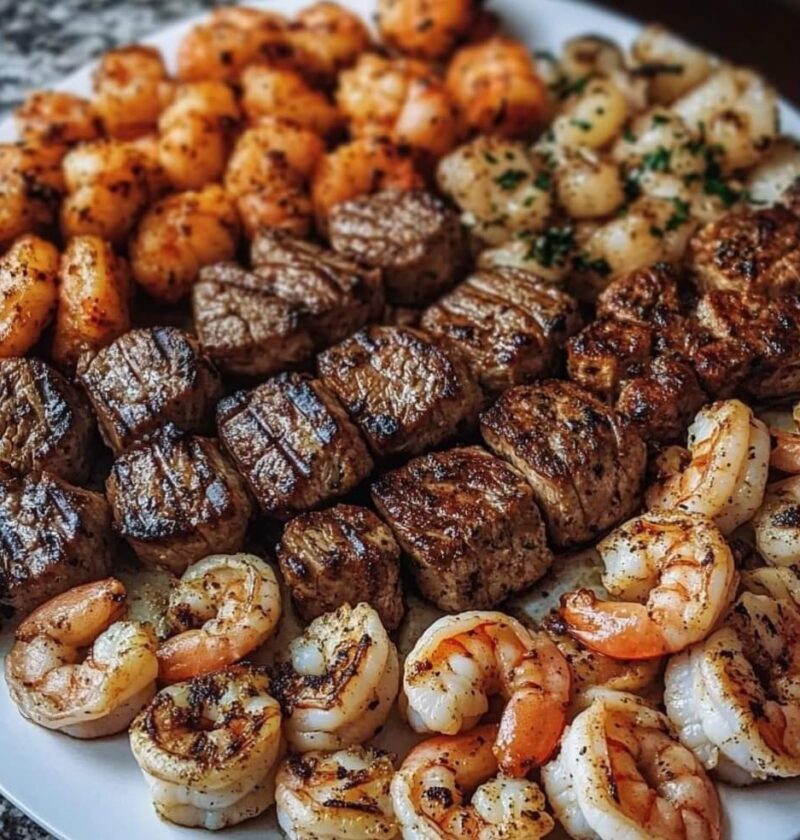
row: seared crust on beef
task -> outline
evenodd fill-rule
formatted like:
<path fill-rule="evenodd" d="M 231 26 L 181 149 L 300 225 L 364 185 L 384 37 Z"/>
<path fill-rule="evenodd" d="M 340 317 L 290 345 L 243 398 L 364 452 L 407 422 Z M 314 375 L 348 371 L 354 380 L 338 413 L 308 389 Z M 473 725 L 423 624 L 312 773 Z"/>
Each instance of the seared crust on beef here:
<path fill-rule="evenodd" d="M 508 391 L 481 418 L 481 430 L 488 447 L 519 469 L 531 484 L 546 521 L 550 538 L 554 544 L 564 547 L 586 542 L 632 514 L 638 505 L 645 470 L 646 450 L 643 442 L 615 411 L 574 383 L 552 380 L 529 386 L 519 386 Z"/>
<path fill-rule="evenodd" d="M 202 557 L 214 553 L 235 553 L 242 548 L 251 512 L 251 505 L 243 481 L 221 452 L 215 440 L 187 435 L 169 425 L 153 435 L 152 440 L 135 445 L 115 461 L 106 483 L 107 498 L 112 506 L 115 530 L 130 543 L 140 560 L 148 566 L 163 566 L 178 574 Z"/>
<path fill-rule="evenodd" d="M 364 329 L 318 356 L 318 370 L 325 384 L 335 393 L 366 438 L 373 452 L 379 456 L 402 453 L 415 454 L 443 442 L 473 421 L 480 407 L 482 396 L 461 350 L 446 340 L 417 329 L 406 327 L 373 326 Z"/>
<path fill-rule="evenodd" d="M 90 470 L 94 432 L 94 418 L 85 396 L 52 367 L 35 358 L 9 358 L 0 360 L 0 472 L 18 476 L 32 471 L 46 470 L 74 484 L 82 484 L 87 478 Z"/>
<path fill-rule="evenodd" d="M 117 454 L 169 423 L 184 431 L 201 432 L 210 430 L 214 407 L 222 392 L 219 374 L 211 361 L 200 349 L 196 339 L 174 327 L 159 326 L 130 331 L 92 356 L 86 355 L 79 360 L 77 377 L 87 393 L 96 413 L 101 433 L 108 446 Z"/>
<path fill-rule="evenodd" d="M 367 265 L 382 269 L 387 299 L 390 303 L 409 306 L 420 306 L 434 299 L 457 282 L 466 264 L 466 240 L 457 214 L 439 198 L 425 191 L 387 190 L 347 201 L 334 207 L 329 217 L 329 239 L 336 250 Z"/>
<path fill-rule="evenodd" d="M 414 576 L 423 595 L 441 609 L 453 612 L 494 607 L 510 595 L 527 587 L 544 575 L 553 560 L 546 543 L 543 523 L 530 486 L 518 472 L 480 447 L 472 446 L 424 455 L 383 476 L 372 485 L 372 497 L 379 511 L 392 528 L 401 546 L 411 559 Z"/>
<path fill-rule="evenodd" d="M 598 319 L 612 319 L 620 321 L 651 325 L 664 325 L 681 313 L 681 306 L 679 298 L 678 279 L 674 268 L 667 264 L 659 263 L 653 266 L 638 269 L 616 278 L 599 294 L 596 305 L 596 314 Z"/>
<path fill-rule="evenodd" d="M 399 626 L 405 611 L 399 572 L 400 549 L 390 529 L 372 511 L 362 507 L 341 504 L 325 510 L 306 513 L 296 517 L 287 524 L 278 547 L 277 556 L 284 579 L 291 592 L 294 605 L 303 620 L 310 621 L 326 612 L 331 612 L 344 604 L 369 603 L 378 613 L 384 626 L 391 631 Z"/>
<path fill-rule="evenodd" d="M 102 494 L 75 487 L 47 472 L 36 472 L 23 477 L 0 481 L 0 602 L 14 607 L 24 615 L 39 605 L 72 587 L 107 576 L 111 569 L 113 540 L 110 509 Z"/>
<path fill-rule="evenodd" d="M 322 382 L 302 374 L 284 373 L 249 391 L 242 391 L 222 401 L 217 409 L 217 424 L 220 438 L 265 514 L 282 518 L 316 507 L 326 501 L 349 492 L 371 472 L 373 463 L 364 441 L 337 399 Z"/>

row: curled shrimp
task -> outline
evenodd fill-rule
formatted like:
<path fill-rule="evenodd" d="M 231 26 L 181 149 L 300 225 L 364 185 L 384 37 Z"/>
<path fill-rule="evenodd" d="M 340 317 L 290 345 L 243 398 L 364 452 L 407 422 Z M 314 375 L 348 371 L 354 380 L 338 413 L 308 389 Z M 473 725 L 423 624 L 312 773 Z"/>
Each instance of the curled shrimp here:
<path fill-rule="evenodd" d="M 279 704 L 269 693 L 270 683 L 265 670 L 254 666 L 236 665 L 229 668 L 162 689 L 135 720 L 130 729 L 131 749 L 149 787 L 158 815 L 176 824 L 216 830 L 241 822 L 265 811 L 274 802 L 274 778 L 281 752 L 281 716 Z"/>
<path fill-rule="evenodd" d="M 762 415 L 762 419 L 767 423 L 770 434 L 774 442 L 770 458 L 770 466 L 778 470 L 793 474 L 800 474 L 800 403 L 797 403 L 791 412 L 784 411 L 766 412 Z"/>
<path fill-rule="evenodd" d="M 473 611 L 440 618 L 423 633 L 405 661 L 403 683 L 409 723 L 416 732 L 437 732 L 452 735 L 472 728 L 489 709 L 489 697 L 499 694 L 507 701 L 494 747 L 500 767 L 507 775 L 524 776 L 533 767 L 547 760 L 557 746 L 566 721 L 566 710 L 570 700 L 570 671 L 565 659 L 548 635 L 529 630 L 512 617 L 493 611 Z"/>
<path fill-rule="evenodd" d="M 621 659 L 645 659 L 676 652 L 708 636 L 729 605 L 734 593 L 737 578 L 732 553 L 717 527 L 705 517 L 678 512 L 656 511 L 630 520 L 600 542 L 597 547 L 605 566 L 603 581 L 605 588 L 621 601 L 599 600 L 591 590 L 583 589 L 562 596 L 560 613 L 572 635 L 591 648 L 605 655 Z"/>
<path fill-rule="evenodd" d="M 800 476 L 794 476 L 767 486 L 763 502 L 753 519 L 755 542 L 759 553 L 770 565 L 800 567 Z"/>
<path fill-rule="evenodd" d="M 397 652 L 375 610 L 364 602 L 353 607 L 346 603 L 334 612 L 324 614 L 310 623 L 303 634 L 289 644 L 289 658 L 275 667 L 273 689 L 285 712 L 285 734 L 291 749 L 302 752 L 317 749 L 338 749 L 367 741 L 381 728 L 391 709 L 399 687 L 399 664 Z"/>
<path fill-rule="evenodd" d="M 241 659 L 265 642 L 274 632 L 281 614 L 281 600 L 279 586 L 272 568 L 254 554 L 210 555 L 190 567 L 170 594 L 167 620 L 171 631 L 176 634 L 163 643 L 158 650 L 160 679 L 168 684 L 209 673 L 232 664 Z"/>
<path fill-rule="evenodd" d="M 155 636 L 149 628 L 139 623 L 121 620 L 126 608 L 125 586 L 113 577 L 73 588 L 40 606 L 19 625 L 12 648 L 5 660 L 6 681 L 12 698 L 23 715 L 41 726 L 58 730 L 77 738 L 96 738 L 122 731 L 154 694 L 158 667 Z M 89 652 L 81 659 L 82 651 L 87 648 Z"/>
<path fill-rule="evenodd" d="M 724 534 L 730 533 L 737 527 L 750 519 L 761 504 L 768 475 L 770 448 L 769 434 L 764 423 L 756 418 L 748 407 L 738 400 L 727 400 L 711 404 L 700 411 L 689 429 L 688 436 L 689 462 L 684 469 L 676 469 L 676 453 L 668 449 L 657 464 L 663 476 L 646 491 L 645 498 L 648 509 L 678 510 L 706 516 L 712 519 Z"/>
<path fill-rule="evenodd" d="M 371 840 L 375 837 L 390 840 L 398 835 L 389 788 L 395 772 L 391 755 L 368 747 L 357 746 L 334 752 L 310 752 L 303 754 L 293 754 L 283 762 L 277 774 L 275 794 L 278 822 L 289 840 L 321 840 L 325 838 L 346 838 L 350 840 Z"/>
<path fill-rule="evenodd" d="M 498 768 L 493 746 L 497 739 L 498 726 L 484 725 L 467 732 L 452 736 L 433 737 L 416 746 L 407 756 L 392 782 L 391 789 L 395 812 L 404 838 L 411 840 L 436 840 L 440 838 L 472 838 L 476 840 L 536 840 L 551 832 L 555 824 L 545 809 L 545 796 L 534 782 L 497 776 Z M 464 801 L 471 794 L 469 805 Z"/>
<path fill-rule="evenodd" d="M 666 716 L 648 706 L 639 697 L 621 692 L 596 691 L 591 705 L 574 720 L 565 736 L 558 758 L 543 768 L 542 779 L 550 803 L 557 817 L 572 837 L 584 838 L 646 840 L 657 837 L 666 840 L 718 840 L 721 835 L 721 812 L 717 793 L 700 762 L 678 741 Z"/>

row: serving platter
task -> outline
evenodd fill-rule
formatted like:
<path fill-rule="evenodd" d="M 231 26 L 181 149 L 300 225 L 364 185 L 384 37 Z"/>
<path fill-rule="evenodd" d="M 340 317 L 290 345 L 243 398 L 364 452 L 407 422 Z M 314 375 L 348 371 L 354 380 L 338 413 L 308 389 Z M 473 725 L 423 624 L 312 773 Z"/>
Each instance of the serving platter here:
<path fill-rule="evenodd" d="M 170 840 L 208 836 L 204 831 L 179 828 L 160 821 L 154 813 L 145 784 L 130 752 L 126 735 L 93 742 L 78 741 L 37 727 L 21 718 L 4 688 L 0 686 L 0 791 L 53 835 L 64 840 L 106 840 Z M 507 29 L 533 49 L 557 49 L 564 40 L 579 33 L 600 33 L 627 46 L 636 34 L 639 25 L 604 10 L 572 0 L 493 0 L 492 7 L 500 14 Z M 771 840 L 791 840 L 800 836 L 800 780 L 738 789 L 719 786 L 725 815 L 725 836 L 734 840 L 751 840 L 756 836 Z M 560 592 L 572 587 L 557 579 L 569 569 L 570 561 L 561 558 L 555 573 L 514 605 L 514 611 L 537 618 L 556 601 Z M 268 815 L 224 831 L 224 836 L 237 840 L 280 837 L 273 811 Z M 399 642 L 401 656 L 406 652 L 419 632 L 437 616 L 431 608 L 413 602 Z M 160 49 L 169 65 L 173 65 L 178 42 L 196 19 L 190 19 L 169 27 L 143 41 Z M 404 753 L 416 737 L 393 718 L 379 738 L 379 746 Z M 279 632 L 258 658 L 267 659 L 300 631 L 288 609 Z M 91 93 L 91 64 L 56 84 L 56 88 L 84 95 Z M 785 103 L 781 105 L 782 126 L 787 133 L 800 135 L 800 114 Z M 276 0 L 270 3 L 253 3 L 291 14 L 307 4 L 309 0 Z M 369 21 L 375 0 L 339 0 Z M 0 657 L 4 656 L 10 644 L 14 623 L 6 622 L 0 631 Z M 10 118 L 0 122 L 0 140 L 9 141 L 15 136 Z"/>

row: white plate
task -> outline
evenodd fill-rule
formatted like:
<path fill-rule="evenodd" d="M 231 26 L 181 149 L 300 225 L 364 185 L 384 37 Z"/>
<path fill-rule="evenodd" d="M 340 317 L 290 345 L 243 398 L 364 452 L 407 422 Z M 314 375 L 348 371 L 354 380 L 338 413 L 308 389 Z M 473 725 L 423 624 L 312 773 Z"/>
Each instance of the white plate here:
<path fill-rule="evenodd" d="M 144 782 L 132 757 L 125 735 L 96 742 L 80 742 L 45 730 L 23 720 L 9 700 L 7 692 L 0 685 L 0 791 L 55 836 L 67 840 L 172 840 L 208 837 L 206 832 L 176 828 L 160 821 L 154 814 Z M 635 35 L 638 25 L 600 9 L 569 0 L 495 0 L 492 5 L 515 36 L 537 49 L 556 49 L 570 36 L 588 32 L 600 33 L 627 45 Z M 800 781 L 758 786 L 741 791 L 720 786 L 727 823 L 725 835 L 733 840 L 792 840 L 800 835 Z M 222 836 L 236 840 L 279 837 L 272 815 L 226 830 Z M 178 41 L 195 20 L 173 25 L 145 41 L 160 49 L 169 63 L 173 63 Z M 89 95 L 92 66 L 87 66 L 55 86 L 82 95 Z M 781 109 L 784 129 L 790 133 L 800 134 L 800 114 L 784 104 Z M 339 0 L 369 20 L 373 10 L 373 0 Z M 309 0 L 279 0 L 266 4 L 289 14 L 308 4 Z M 0 141 L 14 138 L 13 124 L 7 120 L 0 124 Z M 0 654 L 8 649 L 9 633 L 0 638 Z"/>

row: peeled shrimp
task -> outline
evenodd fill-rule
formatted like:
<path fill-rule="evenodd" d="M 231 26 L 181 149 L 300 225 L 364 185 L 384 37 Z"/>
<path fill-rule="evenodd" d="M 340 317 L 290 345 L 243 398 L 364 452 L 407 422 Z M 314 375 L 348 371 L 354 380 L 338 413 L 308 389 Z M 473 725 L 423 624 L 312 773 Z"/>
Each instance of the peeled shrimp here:
<path fill-rule="evenodd" d="M 5 661 L 6 680 L 12 698 L 23 715 L 41 726 L 62 731 L 76 738 L 96 738 L 122 731 L 154 694 L 158 665 L 156 657 L 156 639 L 150 628 L 139 623 L 119 620 L 125 612 L 126 592 L 122 583 L 113 577 L 73 588 L 40 606 L 19 625 L 12 648 Z M 90 648 L 82 660 L 81 650 Z"/>
<path fill-rule="evenodd" d="M 794 476 L 767 486 L 763 503 L 753 518 L 754 534 L 758 553 L 772 566 L 800 566 L 800 476 Z"/>
<path fill-rule="evenodd" d="M 396 650 L 374 609 L 364 602 L 355 607 L 345 604 L 334 612 L 324 614 L 309 624 L 304 633 L 289 644 L 289 659 L 276 667 L 274 691 L 281 701 L 286 716 L 285 735 L 292 749 L 303 752 L 315 749 L 338 749 L 364 742 L 373 736 L 386 720 L 399 689 L 399 664 Z"/>
<path fill-rule="evenodd" d="M 605 566 L 603 585 L 618 601 L 599 600 L 591 590 L 581 589 L 562 597 L 561 614 L 573 636 L 596 651 L 619 659 L 645 659 L 679 651 L 707 636 L 730 604 L 737 583 L 733 555 L 717 527 L 704 517 L 678 512 L 657 511 L 629 520 L 597 545 Z"/>
<path fill-rule="evenodd" d="M 391 789 L 395 812 L 406 840 L 434 840 L 438 838 L 472 838 L 476 840 L 536 840 L 551 832 L 555 824 L 545 809 L 545 796 L 534 782 L 497 776 L 498 768 L 493 746 L 497 738 L 498 726 L 485 724 L 469 732 L 453 736 L 438 736 L 422 742 L 409 753 L 392 782 Z M 464 802 L 470 793 L 470 804 Z"/>
<path fill-rule="evenodd" d="M 770 465 L 776 469 L 793 474 L 800 474 L 800 403 L 797 403 L 791 412 L 785 411 L 765 412 L 761 417 L 768 425 L 770 434 L 774 441 L 774 445 L 770 458 Z"/>
<path fill-rule="evenodd" d="M 224 670 L 163 689 L 133 722 L 130 732 L 131 749 L 150 789 L 156 810 L 163 818 L 180 825 L 217 830 L 256 816 L 266 810 L 274 802 L 274 778 L 281 752 L 281 716 L 279 704 L 269 693 L 269 680 L 264 670 L 253 666 L 236 665 Z"/>
<path fill-rule="evenodd" d="M 160 680 L 170 683 L 206 674 L 235 663 L 257 648 L 271 636 L 277 625 L 281 612 L 280 590 L 273 570 L 267 563 L 253 554 L 210 555 L 190 567 L 170 594 L 167 620 L 174 635 L 158 648 Z"/>
<path fill-rule="evenodd" d="M 675 453 L 668 450 L 659 465 L 666 474 L 647 490 L 645 497 L 648 509 L 677 510 L 704 515 L 712 519 L 724 534 L 730 533 L 753 516 L 762 501 L 767 480 L 770 454 L 770 438 L 765 424 L 756 418 L 748 407 L 738 400 L 727 400 L 711 404 L 700 411 L 689 429 L 688 447 L 691 459 L 686 468 L 679 471 L 674 470 Z"/>
<path fill-rule="evenodd" d="M 510 616 L 490 611 L 473 611 L 444 617 L 433 623 L 418 640 L 405 661 L 403 684 L 409 723 L 415 731 L 454 734 L 472 728 L 489 709 L 489 697 L 498 693 L 507 701 L 494 750 L 501 768 L 507 775 L 524 776 L 533 767 L 548 759 L 557 745 L 566 722 L 566 709 L 570 701 L 570 671 L 565 659 L 548 635 L 529 630 Z"/>
<path fill-rule="evenodd" d="M 386 753 L 367 747 L 357 746 L 331 753 L 311 752 L 301 755 L 293 754 L 282 764 L 277 774 L 275 794 L 278 822 L 289 840 L 320 840 L 324 838 L 346 838 L 350 840 L 371 840 L 375 838 L 390 840 L 398 835 L 389 788 L 395 772 L 391 757 Z"/>
<path fill-rule="evenodd" d="M 649 840 L 656 837 L 665 840 L 717 840 L 721 835 L 721 814 L 717 793 L 699 761 L 677 740 L 667 717 L 646 705 L 640 698 L 622 692 L 596 691 L 592 704 L 574 720 L 565 736 L 558 758 L 543 768 L 542 778 L 549 801 L 557 817 L 572 837 L 605 840 Z"/>

